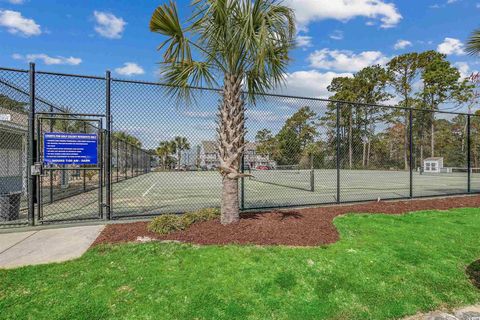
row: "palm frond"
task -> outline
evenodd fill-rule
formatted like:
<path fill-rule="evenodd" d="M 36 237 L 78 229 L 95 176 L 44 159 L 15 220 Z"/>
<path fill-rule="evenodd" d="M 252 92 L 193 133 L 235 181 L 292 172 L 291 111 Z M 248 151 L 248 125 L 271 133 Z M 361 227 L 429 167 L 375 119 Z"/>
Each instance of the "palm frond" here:
<path fill-rule="evenodd" d="M 466 51 L 470 54 L 475 55 L 480 53 L 480 29 L 476 29 L 471 35 L 466 45 Z"/>
<path fill-rule="evenodd" d="M 175 3 L 171 1 L 170 3 L 162 5 L 156 8 L 151 18 L 149 26 L 151 31 L 159 33 L 168 37 L 158 48 L 159 51 L 166 46 L 168 46 L 165 51 L 164 56 L 164 61 L 172 63 L 187 61 L 192 59 L 191 50 L 188 39 L 186 38 L 179 19 L 177 9 Z"/>

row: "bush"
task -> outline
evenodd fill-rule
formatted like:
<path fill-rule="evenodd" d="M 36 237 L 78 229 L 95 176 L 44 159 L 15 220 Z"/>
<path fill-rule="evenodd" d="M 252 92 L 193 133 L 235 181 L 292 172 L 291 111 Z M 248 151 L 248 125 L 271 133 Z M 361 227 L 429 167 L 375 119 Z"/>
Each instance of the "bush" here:
<path fill-rule="evenodd" d="M 150 222 L 148 226 L 148 230 L 162 234 L 167 234 L 176 231 L 180 230 L 184 230 L 191 225 L 195 223 L 212 220 L 220 216 L 220 212 L 219 209 L 208 208 L 186 213 L 182 215 L 166 214 L 155 218 Z"/>
<path fill-rule="evenodd" d="M 209 208 L 205 209 L 201 209 L 196 211 L 190 212 L 185 213 L 181 218 L 183 222 L 186 226 L 189 226 L 194 223 L 212 220 L 215 219 L 220 216 L 220 212 L 219 209 Z"/>
<path fill-rule="evenodd" d="M 185 229 L 184 225 L 180 219 L 180 216 L 173 214 L 166 214 L 155 218 L 150 222 L 148 226 L 148 230 L 151 231 L 156 232 L 160 234 L 167 234 L 176 231 Z"/>

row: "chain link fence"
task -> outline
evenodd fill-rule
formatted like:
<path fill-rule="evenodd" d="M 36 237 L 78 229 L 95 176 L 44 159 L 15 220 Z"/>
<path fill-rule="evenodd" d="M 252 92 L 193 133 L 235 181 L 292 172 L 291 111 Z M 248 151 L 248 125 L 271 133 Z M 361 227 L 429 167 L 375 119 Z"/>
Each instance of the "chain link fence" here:
<path fill-rule="evenodd" d="M 220 206 L 221 177 L 218 172 L 219 160 L 216 148 L 216 118 L 222 91 L 192 87 L 192 99 L 185 101 L 177 100 L 172 93 L 175 88 L 156 83 L 98 77 L 0 68 L 0 226 L 71 221 L 149 216 L 165 213 L 180 213 L 201 208 Z M 391 107 L 320 99 L 266 94 L 257 97 L 255 105 L 248 102 L 246 108 L 246 145 L 241 168 L 248 176 L 239 180 L 241 206 L 244 210 L 390 199 L 397 199 L 475 193 L 480 192 L 480 119 L 477 115 L 410 108 Z M 49 133 L 94 135 L 98 143 L 98 161 L 94 164 L 44 164 L 40 175 L 30 175 L 31 165 L 45 160 L 44 135 Z"/>

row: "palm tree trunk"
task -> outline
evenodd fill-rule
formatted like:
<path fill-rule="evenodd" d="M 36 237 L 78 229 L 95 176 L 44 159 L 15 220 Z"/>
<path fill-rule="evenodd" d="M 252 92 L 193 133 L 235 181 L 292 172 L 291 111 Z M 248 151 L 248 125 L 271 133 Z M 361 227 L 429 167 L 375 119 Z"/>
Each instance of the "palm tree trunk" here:
<path fill-rule="evenodd" d="M 239 169 L 240 162 L 244 149 L 244 138 L 245 134 L 244 121 L 244 103 L 241 90 L 241 77 L 227 74 L 224 79 L 223 100 L 219 108 L 218 135 L 218 139 L 220 166 L 220 172 L 223 178 L 223 185 L 221 207 L 221 224 L 229 224 L 239 220 L 238 180 L 242 175 Z"/>
<path fill-rule="evenodd" d="M 238 179 L 230 179 L 225 175 L 222 182 L 223 186 L 222 190 L 221 213 L 221 222 L 223 225 L 233 223 L 239 220 L 239 208 L 238 185 Z"/>

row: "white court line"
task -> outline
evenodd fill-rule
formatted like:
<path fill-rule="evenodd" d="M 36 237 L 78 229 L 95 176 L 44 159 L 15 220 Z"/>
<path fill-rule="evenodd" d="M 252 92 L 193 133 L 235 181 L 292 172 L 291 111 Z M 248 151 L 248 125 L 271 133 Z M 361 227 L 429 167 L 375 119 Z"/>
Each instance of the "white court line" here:
<path fill-rule="evenodd" d="M 156 186 L 158 182 L 155 183 L 148 189 L 143 193 L 142 197 L 144 197 Z"/>

